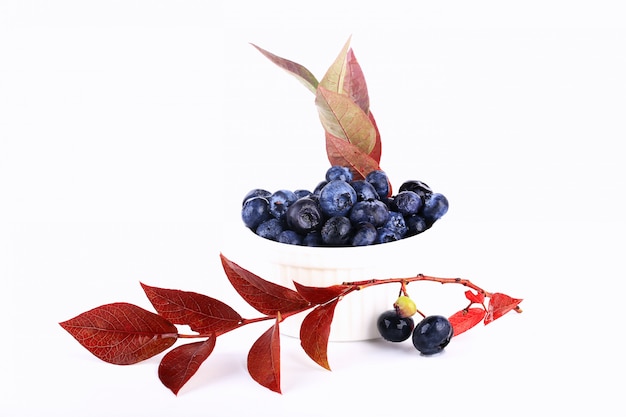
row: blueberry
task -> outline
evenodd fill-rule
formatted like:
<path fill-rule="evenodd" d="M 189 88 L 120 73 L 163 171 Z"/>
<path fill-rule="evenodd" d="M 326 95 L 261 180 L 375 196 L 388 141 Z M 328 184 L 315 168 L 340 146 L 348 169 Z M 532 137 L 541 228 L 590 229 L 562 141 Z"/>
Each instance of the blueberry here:
<path fill-rule="evenodd" d="M 439 315 L 433 315 L 425 318 L 418 323 L 415 328 L 412 335 L 412 342 L 416 349 L 425 355 L 431 355 L 441 352 L 449 343 L 453 335 L 453 329 L 448 319 Z"/>
<path fill-rule="evenodd" d="M 313 231 L 308 233 L 303 237 L 302 244 L 303 246 L 316 247 L 322 246 L 325 244 L 324 243 L 321 236 L 321 232 L 319 231 Z"/>
<path fill-rule="evenodd" d="M 353 224 L 357 224 L 365 222 L 370 223 L 376 227 L 381 226 L 386 223 L 389 217 L 389 211 L 386 205 L 382 201 L 377 200 L 358 201 L 352 208 L 349 214 L 349 218 Z"/>
<path fill-rule="evenodd" d="M 273 217 L 265 221 L 258 226 L 255 231 L 256 234 L 264 238 L 276 241 L 281 233 L 284 229 L 283 225 L 281 221 Z"/>
<path fill-rule="evenodd" d="M 320 194 L 323 187 L 328 184 L 328 181 L 324 181 L 326 180 L 319 182 L 313 190 L 312 192 L 313 196 L 319 197 Z"/>
<path fill-rule="evenodd" d="M 405 218 L 401 213 L 394 211 L 389 211 L 389 216 L 387 222 L 383 225 L 385 229 L 389 229 L 397 233 L 402 239 L 407 234 L 409 229 L 406 223 Z"/>
<path fill-rule="evenodd" d="M 409 215 L 416 214 L 422 207 L 423 202 L 420 196 L 416 193 L 412 191 L 402 191 L 397 194 L 394 199 L 394 204 L 398 211 L 403 215 Z"/>
<path fill-rule="evenodd" d="M 241 216 L 245 226 L 253 230 L 257 228 L 259 224 L 271 218 L 272 216 L 269 210 L 269 201 L 263 197 L 257 196 L 248 198 L 244 203 L 241 212 Z"/>
<path fill-rule="evenodd" d="M 351 184 L 357 194 L 357 201 L 379 200 L 380 198 L 376 190 L 372 184 L 364 180 L 357 180 L 351 182 Z"/>
<path fill-rule="evenodd" d="M 298 233 L 305 234 L 311 231 L 320 229 L 323 223 L 324 218 L 319 205 L 316 201 L 308 197 L 304 197 L 299 199 L 288 207 L 285 217 L 287 226 Z"/>
<path fill-rule="evenodd" d="M 399 188 L 398 192 L 407 191 L 412 191 L 416 193 L 421 197 L 424 202 L 426 196 L 430 195 L 433 191 L 428 185 L 421 181 L 417 180 L 410 180 L 404 182 Z"/>
<path fill-rule="evenodd" d="M 323 213 L 328 217 L 337 216 L 346 216 L 357 200 L 356 192 L 349 183 L 342 180 L 331 180 L 321 190 L 319 196 L 319 202 Z"/>
<path fill-rule="evenodd" d="M 313 193 L 306 197 L 314 201 L 318 204 L 319 204 L 319 193 L 317 194 Z"/>
<path fill-rule="evenodd" d="M 414 215 L 408 216 L 404 219 L 407 227 L 407 231 L 406 236 L 413 236 L 421 233 L 431 227 L 432 223 L 425 220 L 421 215 L 416 214 Z"/>
<path fill-rule="evenodd" d="M 398 211 L 395 202 L 395 196 L 390 196 L 383 199 L 381 199 L 388 207 L 390 211 Z"/>
<path fill-rule="evenodd" d="M 377 229 L 376 243 L 380 244 L 383 243 L 387 243 L 400 240 L 403 238 L 396 231 L 391 229 L 387 227 L 382 227 Z"/>
<path fill-rule="evenodd" d="M 335 166 L 331 166 L 327 171 L 325 177 L 328 182 L 339 179 L 348 182 L 352 181 L 353 175 L 349 168 L 337 165 Z"/>
<path fill-rule="evenodd" d="M 433 193 L 427 197 L 423 207 L 421 211 L 421 214 L 427 221 L 434 222 L 441 218 L 441 217 L 447 213 L 449 206 L 447 198 L 443 194 L 439 193 Z"/>
<path fill-rule="evenodd" d="M 278 235 L 277 240 L 278 242 L 287 244 L 300 245 L 302 244 L 303 238 L 301 235 L 296 232 L 292 230 L 284 230 Z"/>
<path fill-rule="evenodd" d="M 380 335 L 386 340 L 392 342 L 401 342 L 408 339 L 412 334 L 414 327 L 414 322 L 412 317 L 402 317 L 394 310 L 389 310 L 382 313 L 377 320 L 377 327 Z"/>
<path fill-rule="evenodd" d="M 356 229 L 352 238 L 352 246 L 365 246 L 374 244 L 376 242 L 377 232 L 376 228 L 370 223 L 365 222 L 357 225 L 355 229 Z"/>
<path fill-rule="evenodd" d="M 272 193 L 269 191 L 264 189 L 256 188 L 258 189 L 253 189 L 248 192 L 244 197 L 242 202 L 242 206 L 249 199 L 253 197 L 262 197 L 269 198 L 269 197 Z"/>
<path fill-rule="evenodd" d="M 311 191 L 304 189 L 297 189 L 299 190 L 294 190 L 294 193 L 296 197 L 296 199 L 304 198 L 305 197 L 309 197 L 312 193 Z"/>
<path fill-rule="evenodd" d="M 324 224 L 321 230 L 321 237 L 324 244 L 331 246 L 343 246 L 348 244 L 351 238 L 352 226 L 350 221 L 347 217 L 341 216 L 332 216 Z"/>
<path fill-rule="evenodd" d="M 366 175 L 365 180 L 371 184 L 372 184 L 380 198 L 386 198 L 390 194 L 389 192 L 390 190 L 388 178 L 385 172 L 381 170 L 372 171 Z"/>
<path fill-rule="evenodd" d="M 286 212 L 289 206 L 297 200 L 297 198 L 294 192 L 289 190 L 278 190 L 273 193 L 268 198 L 270 205 L 270 212 L 274 217 L 278 219 L 282 219 Z"/>

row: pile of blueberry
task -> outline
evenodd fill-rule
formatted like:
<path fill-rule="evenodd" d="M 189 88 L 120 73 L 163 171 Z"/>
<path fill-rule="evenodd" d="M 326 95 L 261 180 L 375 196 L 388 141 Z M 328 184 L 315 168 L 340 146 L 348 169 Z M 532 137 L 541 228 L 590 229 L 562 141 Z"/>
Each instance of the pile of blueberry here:
<path fill-rule="evenodd" d="M 448 211 L 448 201 L 443 194 L 434 192 L 424 182 L 413 180 L 403 182 L 396 195 L 390 195 L 389 181 L 385 172 L 381 170 L 372 171 L 363 179 L 354 181 L 352 173 L 347 167 L 333 166 L 327 170 L 324 181 L 320 182 L 313 191 L 283 189 L 273 192 L 263 189 L 252 189 L 243 199 L 241 216 L 245 225 L 259 236 L 283 243 L 308 246 L 364 246 L 395 241 L 421 233 L 429 228 Z"/>

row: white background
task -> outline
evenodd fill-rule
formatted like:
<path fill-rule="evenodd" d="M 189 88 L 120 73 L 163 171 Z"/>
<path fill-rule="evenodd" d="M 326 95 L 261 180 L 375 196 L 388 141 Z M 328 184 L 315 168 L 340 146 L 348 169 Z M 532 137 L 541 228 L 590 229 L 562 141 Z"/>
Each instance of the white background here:
<path fill-rule="evenodd" d="M 453 2 L 319 2 L 0 1 L 0 254 L 2 341 L 0 349 L 0 415 L 5 416 L 325 415 L 342 412 L 370 416 L 387 414 L 514 416 L 545 414 L 624 415 L 620 384 L 624 370 L 621 318 L 624 240 L 623 143 L 626 133 L 626 30 L 618 2 L 599 1 Z M 410 345 L 391 346 L 380 341 L 330 344 L 331 373 L 320 369 L 305 356 L 295 339 L 283 338 L 283 395 L 267 391 L 246 375 L 246 351 L 267 325 L 253 325 L 221 337 L 212 355 L 176 398 L 157 379 L 159 357 L 125 368 L 97 361 L 57 324 L 98 305 L 122 300 L 151 308 L 138 283 L 207 293 L 249 313 L 225 279 L 218 256 L 245 192 L 252 188 L 312 188 L 327 169 L 322 132 L 310 93 L 253 49 L 251 42 L 304 65 L 320 78 L 349 36 L 366 78 L 383 141 L 382 165 L 396 185 L 407 179 L 422 179 L 448 196 L 451 210 L 431 232 L 431 245 L 384 262 L 414 262 L 416 272 L 468 278 L 488 289 L 524 299 L 524 313 L 508 315 L 486 327 L 477 327 L 452 342 L 444 355 L 422 359 Z"/>

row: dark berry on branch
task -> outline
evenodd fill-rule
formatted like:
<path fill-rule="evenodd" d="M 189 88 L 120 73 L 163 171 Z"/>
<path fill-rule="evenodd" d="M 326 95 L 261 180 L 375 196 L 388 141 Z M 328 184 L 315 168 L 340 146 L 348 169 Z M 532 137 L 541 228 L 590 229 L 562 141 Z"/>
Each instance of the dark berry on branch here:
<path fill-rule="evenodd" d="M 394 310 L 389 310 L 382 313 L 377 320 L 377 328 L 382 338 L 391 342 L 401 342 L 408 339 L 411 335 L 414 328 L 414 322 L 412 317 L 402 317 Z"/>
<path fill-rule="evenodd" d="M 433 315 L 425 318 L 416 325 L 412 335 L 412 342 L 416 349 L 425 355 L 431 355 L 441 352 L 449 343 L 453 335 L 453 329 L 448 319 L 439 315 Z"/>

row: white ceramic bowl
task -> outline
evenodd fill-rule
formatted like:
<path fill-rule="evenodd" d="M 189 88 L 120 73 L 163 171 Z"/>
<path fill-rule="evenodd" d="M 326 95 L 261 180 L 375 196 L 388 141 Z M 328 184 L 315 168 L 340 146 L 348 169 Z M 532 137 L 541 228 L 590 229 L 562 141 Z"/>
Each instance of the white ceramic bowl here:
<path fill-rule="evenodd" d="M 429 244 L 428 236 L 431 231 L 399 241 L 363 247 L 307 247 L 280 243 L 259 237 L 241 225 L 234 233 L 231 228 L 223 251 L 224 255 L 234 262 L 267 280 L 294 289 L 293 280 L 308 286 L 325 286 L 375 278 L 409 277 L 418 274 L 419 261 Z M 331 326 L 330 341 L 354 341 L 374 339 L 380 337 L 376 327 L 376 319 L 383 311 L 391 309 L 400 291 L 400 284 L 385 284 L 350 293 L 338 303 Z M 281 334 L 299 338 L 300 323 L 308 311 L 285 319 L 281 324 Z"/>

